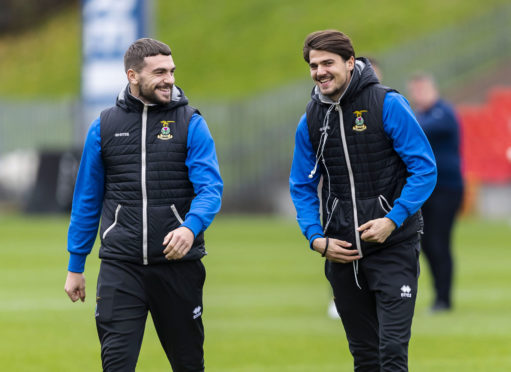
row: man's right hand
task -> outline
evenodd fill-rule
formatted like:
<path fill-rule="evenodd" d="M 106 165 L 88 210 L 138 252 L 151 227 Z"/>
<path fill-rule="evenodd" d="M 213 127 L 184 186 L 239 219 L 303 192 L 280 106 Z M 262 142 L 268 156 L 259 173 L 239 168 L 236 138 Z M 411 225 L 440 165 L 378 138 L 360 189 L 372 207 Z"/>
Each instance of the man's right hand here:
<path fill-rule="evenodd" d="M 68 273 L 65 285 L 65 291 L 71 300 L 75 303 L 79 298 L 83 303 L 86 295 L 85 290 L 85 277 L 83 273 L 68 272 Z"/>
<path fill-rule="evenodd" d="M 333 262 L 343 263 L 347 263 L 352 262 L 361 258 L 357 250 L 349 249 L 352 245 L 351 243 L 337 239 L 329 238 L 329 245 L 325 257 L 329 260 Z M 324 253 L 326 242 L 326 238 L 316 238 L 313 242 L 312 246 L 314 250 L 322 254 Z"/>

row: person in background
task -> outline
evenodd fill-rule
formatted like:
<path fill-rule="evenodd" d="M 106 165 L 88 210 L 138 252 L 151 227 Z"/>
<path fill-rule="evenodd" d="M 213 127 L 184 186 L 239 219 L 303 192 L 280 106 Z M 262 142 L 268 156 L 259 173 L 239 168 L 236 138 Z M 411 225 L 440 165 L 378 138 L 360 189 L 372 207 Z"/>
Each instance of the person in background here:
<path fill-rule="evenodd" d="M 375 58 L 371 57 L 367 57 L 368 60 L 376 76 L 380 82 L 381 84 L 382 80 L 382 73 L 381 68 L 379 63 Z"/>
<path fill-rule="evenodd" d="M 451 247 L 452 237 L 452 231 L 456 216 L 462 203 L 464 187 L 461 168 L 460 147 L 460 126 L 453 107 L 447 102 L 439 97 L 439 93 L 432 75 L 421 73 L 417 73 L 411 77 L 408 83 L 409 96 L 418 121 L 427 136 L 433 150 L 437 162 L 438 178 L 436 186 L 432 194 L 422 207 L 424 222 L 424 233 L 422 239 L 422 249 L 425 254 L 431 269 L 435 291 L 435 298 L 431 308 L 432 312 L 445 311 L 452 309 L 453 256 Z"/>
<path fill-rule="evenodd" d="M 380 84 L 368 60 L 363 57 L 355 58 L 355 52 L 349 37 L 336 29 L 312 32 L 306 38 L 303 49 L 303 55 L 315 86 L 311 93 L 311 99 L 297 126 L 293 159 L 290 176 L 290 193 L 297 212 L 297 221 L 312 250 L 325 258 L 325 274 L 333 289 L 335 303 L 344 327 L 354 361 L 354 371 L 408 371 L 408 348 L 415 305 L 419 272 L 419 234 L 422 229 L 421 206 L 434 189 L 436 178 L 436 167 L 432 150 L 406 99 L 395 91 Z M 321 192 L 323 224 L 320 220 L 318 186 L 321 176 L 324 180 Z"/>
<path fill-rule="evenodd" d="M 175 66 L 169 46 L 157 40 L 145 38 L 136 41 L 125 51 L 124 64 L 128 84 L 117 98 L 116 105 L 106 110 L 91 124 L 85 143 L 75 188 L 68 237 L 69 262 L 65 290 L 72 301 L 85 300 L 85 261 L 93 246 L 101 218 L 99 255 L 101 262 L 97 287 L 95 319 L 100 342 L 103 371 L 135 371 L 147 317 L 150 312 L 161 344 L 174 371 L 204 372 L 203 290 L 206 272 L 201 260 L 205 253 L 204 232 L 220 209 L 223 184 L 220 176 L 214 141 L 204 119 L 197 109 L 190 106 L 182 90 L 175 85 Z"/>

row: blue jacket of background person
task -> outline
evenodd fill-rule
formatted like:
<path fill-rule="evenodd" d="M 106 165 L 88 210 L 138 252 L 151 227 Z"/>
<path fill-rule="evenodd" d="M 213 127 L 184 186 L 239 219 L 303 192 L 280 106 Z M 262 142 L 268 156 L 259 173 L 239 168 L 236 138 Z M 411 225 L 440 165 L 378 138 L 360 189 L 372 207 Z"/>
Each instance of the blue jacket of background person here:
<path fill-rule="evenodd" d="M 453 108 L 450 104 L 440 98 L 434 105 L 427 110 L 423 111 L 417 111 L 416 116 L 419 123 L 427 136 L 434 153 L 437 163 L 438 180 L 437 181 L 437 188 L 459 189 L 463 189 L 463 182 L 461 169 L 460 148 L 460 126 Z"/>

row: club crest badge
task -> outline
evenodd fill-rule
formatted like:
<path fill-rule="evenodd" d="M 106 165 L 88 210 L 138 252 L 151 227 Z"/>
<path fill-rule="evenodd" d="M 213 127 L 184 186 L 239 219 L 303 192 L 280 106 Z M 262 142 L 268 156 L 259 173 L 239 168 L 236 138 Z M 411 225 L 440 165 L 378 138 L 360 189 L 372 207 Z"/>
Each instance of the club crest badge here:
<path fill-rule="evenodd" d="M 361 132 L 366 130 L 367 128 L 363 117 L 363 113 L 369 112 L 366 110 L 357 110 L 359 111 L 354 111 L 353 114 L 356 115 L 355 121 L 355 125 L 352 128 L 354 131 Z"/>
<path fill-rule="evenodd" d="M 175 121 L 165 121 L 163 120 L 159 122 L 162 124 L 162 128 L 161 129 L 160 134 L 158 134 L 157 138 L 163 140 L 168 140 L 173 138 L 172 134 L 170 132 L 170 123 L 175 123 Z"/>

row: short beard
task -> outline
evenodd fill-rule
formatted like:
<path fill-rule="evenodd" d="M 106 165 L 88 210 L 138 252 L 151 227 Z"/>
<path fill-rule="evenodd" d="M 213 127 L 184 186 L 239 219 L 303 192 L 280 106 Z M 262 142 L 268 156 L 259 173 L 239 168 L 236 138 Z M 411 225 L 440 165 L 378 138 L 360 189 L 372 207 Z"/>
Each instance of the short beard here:
<path fill-rule="evenodd" d="M 342 88 L 336 90 L 330 93 L 325 93 L 321 92 L 321 87 L 320 89 L 318 85 L 319 92 L 324 96 L 327 97 L 333 101 L 337 102 L 340 97 L 341 97 L 343 92 Z"/>
<path fill-rule="evenodd" d="M 167 100 L 163 100 L 158 97 L 155 91 L 157 88 L 156 86 L 155 89 L 149 90 L 146 91 L 143 86 L 140 86 L 139 91 L 139 93 L 140 97 L 153 104 L 166 104 L 170 102 L 172 98 L 172 92 L 173 86 L 170 86 L 171 93 L 169 99 Z"/>
<path fill-rule="evenodd" d="M 319 90 L 323 96 L 325 96 L 329 98 L 334 102 L 337 102 L 343 96 L 349 85 L 349 81 L 339 88 L 335 89 L 333 92 L 326 94 L 321 92 L 321 87 L 320 89 L 318 85 Z"/>

